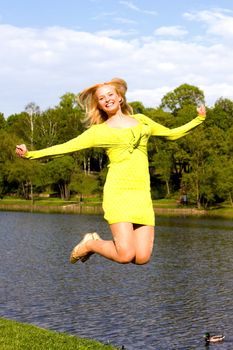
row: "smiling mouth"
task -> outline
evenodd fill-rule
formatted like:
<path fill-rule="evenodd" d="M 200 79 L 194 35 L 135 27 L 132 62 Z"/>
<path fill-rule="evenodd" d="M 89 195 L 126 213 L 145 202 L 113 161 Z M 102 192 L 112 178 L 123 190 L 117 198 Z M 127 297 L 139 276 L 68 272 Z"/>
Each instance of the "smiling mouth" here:
<path fill-rule="evenodd" d="M 114 102 L 110 102 L 105 105 L 107 108 L 112 106 L 113 104 L 114 106 Z"/>

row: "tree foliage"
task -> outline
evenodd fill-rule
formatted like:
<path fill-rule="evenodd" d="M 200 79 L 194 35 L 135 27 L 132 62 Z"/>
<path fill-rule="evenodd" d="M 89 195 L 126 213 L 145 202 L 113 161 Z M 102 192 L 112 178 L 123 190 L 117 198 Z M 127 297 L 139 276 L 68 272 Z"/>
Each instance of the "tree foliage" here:
<path fill-rule="evenodd" d="M 15 194 L 29 199 L 33 191 L 37 193 L 45 191 L 58 192 L 61 197 L 68 200 L 72 194 L 76 194 L 80 196 L 89 195 L 97 192 L 101 193 L 106 176 L 108 160 L 103 149 L 90 149 L 77 152 L 67 156 L 41 161 L 29 161 L 17 158 L 14 152 L 16 143 L 26 143 L 30 149 L 39 149 L 68 141 L 82 133 L 85 129 L 83 123 L 83 112 L 77 104 L 76 95 L 72 93 L 65 93 L 60 99 L 59 104 L 53 108 L 43 111 L 33 102 L 29 103 L 21 113 L 12 115 L 6 120 L 0 112 L 0 144 L 1 148 L 0 159 L 0 195 Z M 227 200 L 233 206 L 233 105 L 233 101 L 219 97 L 212 108 L 207 108 L 207 118 L 205 122 L 186 136 L 176 141 L 165 141 L 161 138 L 151 137 L 148 144 L 148 153 L 149 163 L 152 180 L 152 192 L 156 198 L 163 196 L 175 196 L 179 198 L 180 194 L 187 194 L 190 202 L 199 207 L 208 207 Z M 204 94 L 198 87 L 186 84 L 182 84 L 162 98 L 160 106 L 146 108 L 141 101 L 130 102 L 135 113 L 142 113 L 159 123 L 171 128 L 179 126 L 193 119 L 196 115 L 196 105 L 205 101 Z"/>
<path fill-rule="evenodd" d="M 176 115 L 178 111 L 188 105 L 195 105 L 195 106 L 201 103 L 205 104 L 204 103 L 204 94 L 198 87 L 187 84 L 183 84 L 178 87 L 172 91 L 166 94 L 162 99 L 160 107 L 163 108 L 167 109 L 172 112 L 172 114 Z"/>

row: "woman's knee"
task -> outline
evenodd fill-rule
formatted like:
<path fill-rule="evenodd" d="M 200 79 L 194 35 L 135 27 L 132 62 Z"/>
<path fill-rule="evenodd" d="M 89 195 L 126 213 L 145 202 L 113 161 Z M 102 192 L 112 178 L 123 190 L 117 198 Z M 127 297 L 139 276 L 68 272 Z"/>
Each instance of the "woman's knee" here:
<path fill-rule="evenodd" d="M 139 265 L 143 265 L 149 263 L 149 262 L 151 258 L 151 254 L 137 254 L 135 258 L 135 264 Z"/>
<path fill-rule="evenodd" d="M 118 252 L 118 259 L 120 263 L 125 264 L 129 263 L 135 260 L 135 251 L 131 249 L 119 249 Z"/>

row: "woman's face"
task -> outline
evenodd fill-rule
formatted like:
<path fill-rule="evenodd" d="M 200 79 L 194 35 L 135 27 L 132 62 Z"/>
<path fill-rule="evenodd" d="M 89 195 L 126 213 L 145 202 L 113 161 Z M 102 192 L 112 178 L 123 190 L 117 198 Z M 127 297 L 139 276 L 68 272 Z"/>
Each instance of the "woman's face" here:
<path fill-rule="evenodd" d="M 98 107 L 105 112 L 106 112 L 109 117 L 115 115 L 118 111 L 122 111 L 121 110 L 120 102 L 122 99 L 117 93 L 114 86 L 109 85 L 105 85 L 100 87 L 96 90 L 96 95 L 98 103 Z"/>

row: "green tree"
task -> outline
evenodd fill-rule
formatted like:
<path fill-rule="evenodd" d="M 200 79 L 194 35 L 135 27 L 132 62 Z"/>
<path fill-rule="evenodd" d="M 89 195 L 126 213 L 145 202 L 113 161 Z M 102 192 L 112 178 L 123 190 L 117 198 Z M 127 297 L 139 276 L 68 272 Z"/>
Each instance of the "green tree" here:
<path fill-rule="evenodd" d="M 76 95 L 72 93 L 66 93 L 60 98 L 60 102 L 56 109 L 58 118 L 59 142 L 60 143 L 67 141 L 72 138 L 76 137 L 83 132 L 85 128 L 82 121 L 83 119 L 83 113 L 78 105 L 77 106 Z"/>
<path fill-rule="evenodd" d="M 214 107 L 212 110 L 212 113 L 210 117 L 207 121 L 208 125 L 214 125 L 225 131 L 226 131 L 232 126 L 233 122 L 233 102 L 229 99 L 224 98 L 220 98 L 215 102 Z"/>
<path fill-rule="evenodd" d="M 73 172 L 74 174 L 75 168 L 75 162 L 73 157 L 71 156 L 64 156 L 60 158 L 56 158 L 50 161 L 46 164 L 46 170 L 48 173 L 50 180 L 50 184 L 56 185 L 58 188 L 62 199 L 67 200 L 70 198 L 70 191 L 69 187 L 71 180 Z"/>
<path fill-rule="evenodd" d="M 33 186 L 34 182 L 37 182 L 40 175 L 41 168 L 41 164 L 38 162 L 29 161 L 24 159 L 17 158 L 14 162 L 6 162 L 5 175 L 8 182 L 12 185 L 12 189 L 16 189 L 18 195 L 28 200 L 30 199 L 34 202 Z"/>
<path fill-rule="evenodd" d="M 40 114 L 41 115 L 37 118 L 35 134 L 35 138 L 34 142 L 36 149 L 40 149 L 49 147 L 59 143 L 59 123 L 57 109 L 48 109 L 48 110 Z"/>
<path fill-rule="evenodd" d="M 203 126 L 199 126 L 199 128 L 195 130 L 195 138 L 190 135 L 187 141 L 186 147 L 189 154 L 189 172 L 183 172 L 182 176 L 181 187 L 186 188 L 190 199 L 194 199 L 198 208 L 201 208 L 202 200 L 204 197 L 203 187 L 206 182 L 207 175 L 205 170 L 211 150 L 210 149 L 208 140 L 205 138 L 205 134 Z"/>
<path fill-rule="evenodd" d="M 2 113 L 0 113 L 0 129 L 4 129 L 6 125 L 6 121 L 4 117 L 4 114 Z"/>
<path fill-rule="evenodd" d="M 173 162 L 172 161 L 172 155 L 170 151 L 166 149 L 161 149 L 163 150 L 159 150 L 157 154 L 156 152 L 153 158 L 154 159 L 156 172 L 160 174 L 160 178 L 165 182 L 166 186 L 166 196 L 169 197 L 171 193 L 170 186 L 170 182 L 172 167 Z"/>
<path fill-rule="evenodd" d="M 28 128 L 30 132 L 29 131 L 30 146 L 32 150 L 34 146 L 34 137 L 35 121 L 37 117 L 40 113 L 40 108 L 34 102 L 30 102 L 32 103 L 27 104 L 25 108 L 26 114 L 26 120 L 28 124 L 29 127 Z"/>
<path fill-rule="evenodd" d="M 6 129 L 9 133 L 14 134 L 23 142 L 30 144 L 30 136 L 29 138 L 30 132 L 29 125 L 27 121 L 28 117 L 27 113 L 25 112 L 20 112 L 22 113 L 12 115 L 8 117 L 7 122 Z"/>
<path fill-rule="evenodd" d="M 232 159 L 230 160 L 228 159 L 224 161 L 226 162 L 221 162 L 219 169 L 217 188 L 219 195 L 219 197 L 229 201 L 230 204 L 233 208 L 233 164 Z"/>
<path fill-rule="evenodd" d="M 133 112 L 136 114 L 145 114 L 145 108 L 143 104 L 141 103 L 143 102 L 135 101 L 133 102 L 131 102 L 130 105 L 133 109 Z"/>
<path fill-rule="evenodd" d="M 97 177 L 95 175 L 91 174 L 90 175 L 86 174 L 82 171 L 77 171 L 72 174 L 71 181 L 69 187 L 70 191 L 71 191 L 80 195 L 80 200 L 83 201 L 83 197 L 86 196 L 90 195 L 99 191 L 99 185 Z"/>
<path fill-rule="evenodd" d="M 162 98 L 160 107 L 164 109 L 164 108 L 167 109 L 172 112 L 172 114 L 176 115 L 179 109 L 183 108 L 188 105 L 195 105 L 195 106 L 201 103 L 205 104 L 204 103 L 205 99 L 204 98 L 204 94 L 199 88 L 192 85 L 187 84 L 183 84 L 176 88 L 172 91 L 168 93 Z"/>
<path fill-rule="evenodd" d="M 0 150 L 1 148 L 0 157 L 0 175 L 1 191 L 0 189 L 1 196 L 5 193 L 10 190 L 9 184 L 7 182 L 7 175 L 6 177 L 7 171 L 7 164 L 10 163 L 14 164 L 15 158 L 15 145 L 17 141 L 16 137 L 14 135 L 10 135 L 5 129 L 0 129 Z"/>

